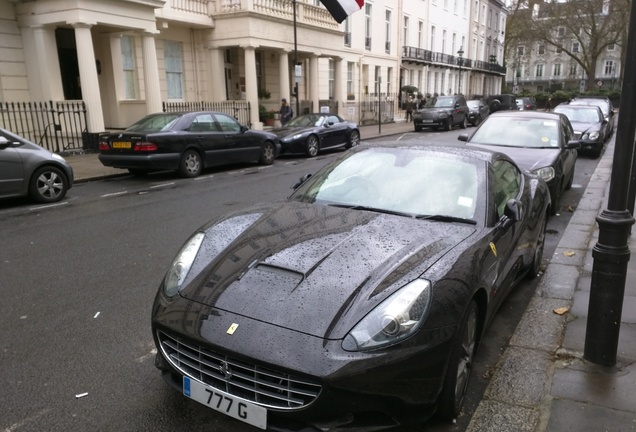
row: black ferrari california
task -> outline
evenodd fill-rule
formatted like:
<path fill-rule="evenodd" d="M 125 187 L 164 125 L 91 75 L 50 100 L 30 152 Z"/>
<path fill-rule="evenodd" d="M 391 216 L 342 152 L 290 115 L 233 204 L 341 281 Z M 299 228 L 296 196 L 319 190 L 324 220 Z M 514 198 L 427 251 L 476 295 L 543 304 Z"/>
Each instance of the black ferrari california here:
<path fill-rule="evenodd" d="M 100 134 L 99 142 L 99 159 L 104 166 L 126 169 L 133 174 L 144 174 L 151 171 L 166 170 L 175 170 L 183 177 L 197 177 L 206 168 L 226 164 L 246 162 L 257 162 L 267 165 L 272 165 L 280 150 L 280 144 L 276 135 L 268 132 L 252 130 L 241 124 L 234 118 L 224 113 L 200 111 L 198 112 L 172 112 L 151 114 L 141 119 L 123 131 Z"/>
<path fill-rule="evenodd" d="M 303 154 L 309 157 L 316 157 L 321 150 L 336 148 L 352 148 L 360 143 L 360 133 L 357 124 L 349 122 L 334 114 L 318 113 L 297 116 L 284 126 L 273 130 L 280 140 L 282 154 L 286 153 Z"/>
<path fill-rule="evenodd" d="M 536 277 L 541 265 L 550 195 L 542 178 L 520 170 L 510 158 L 500 153 L 454 145 L 380 145 L 356 147 L 312 176 L 305 176 L 287 201 L 257 205 L 212 221 L 195 232 L 178 252 L 159 288 L 152 310 L 152 331 L 158 351 L 155 363 L 168 383 L 192 400 L 262 429 L 299 430 L 309 424 L 317 430 L 330 430 L 375 422 L 386 425 L 424 421 L 436 411 L 445 418 L 454 419 L 462 407 L 478 343 L 495 312 L 513 286 L 524 277 Z"/>

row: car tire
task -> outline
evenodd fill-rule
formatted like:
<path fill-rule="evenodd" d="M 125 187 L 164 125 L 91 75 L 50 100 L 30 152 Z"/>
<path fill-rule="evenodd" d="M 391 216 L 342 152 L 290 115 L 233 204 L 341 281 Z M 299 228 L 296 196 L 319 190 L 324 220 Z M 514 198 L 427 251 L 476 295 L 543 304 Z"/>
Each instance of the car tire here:
<path fill-rule="evenodd" d="M 270 141 L 267 141 L 262 144 L 261 155 L 259 161 L 260 164 L 265 165 L 272 165 L 274 162 L 276 156 L 276 152 L 274 144 Z"/>
<path fill-rule="evenodd" d="M 307 157 L 314 157 L 318 155 L 319 149 L 319 141 L 317 136 L 315 135 L 310 135 L 307 139 L 305 152 Z"/>
<path fill-rule="evenodd" d="M 479 321 L 479 310 L 475 300 L 471 300 L 461 320 L 452 342 L 448 367 L 441 394 L 438 414 L 444 419 L 451 421 L 457 418 L 464 402 L 469 380 L 472 370 L 474 357 L 476 352 Z"/>
<path fill-rule="evenodd" d="M 465 115 L 461 124 L 460 123 L 460 128 L 462 129 L 466 129 L 467 127 L 467 118 Z"/>
<path fill-rule="evenodd" d="M 414 131 L 416 132 L 420 132 L 422 131 L 422 127 L 419 125 L 414 125 Z"/>
<path fill-rule="evenodd" d="M 597 159 L 601 156 L 603 148 L 602 149 L 602 145 L 600 148 L 592 150 L 592 151 L 590 154 L 591 158 L 596 159 Z"/>
<path fill-rule="evenodd" d="M 182 156 L 179 166 L 179 175 L 186 178 L 191 178 L 196 177 L 200 175 L 203 169 L 203 163 L 202 159 L 200 155 L 197 151 L 191 149 L 185 151 Z"/>
<path fill-rule="evenodd" d="M 533 260 L 526 276 L 527 279 L 535 279 L 538 275 L 541 269 L 544 248 L 546 235 L 547 219 L 547 214 L 542 223 L 540 230 L 539 237 L 537 240 L 537 245 L 533 253 Z"/>
<path fill-rule="evenodd" d="M 574 171 L 573 169 L 566 185 L 565 190 L 570 190 L 572 186 L 573 182 L 574 175 Z"/>
<path fill-rule="evenodd" d="M 349 135 L 345 148 L 349 149 L 358 145 L 360 141 L 360 135 L 358 130 L 353 130 Z"/>
<path fill-rule="evenodd" d="M 452 131 L 453 127 L 453 122 L 452 117 L 449 117 L 445 125 L 445 130 L 448 131 Z"/>
<path fill-rule="evenodd" d="M 53 166 L 44 166 L 34 172 L 30 180 L 29 189 L 30 196 L 38 203 L 51 203 L 59 201 L 64 198 L 68 189 L 68 181 L 61 169 Z"/>

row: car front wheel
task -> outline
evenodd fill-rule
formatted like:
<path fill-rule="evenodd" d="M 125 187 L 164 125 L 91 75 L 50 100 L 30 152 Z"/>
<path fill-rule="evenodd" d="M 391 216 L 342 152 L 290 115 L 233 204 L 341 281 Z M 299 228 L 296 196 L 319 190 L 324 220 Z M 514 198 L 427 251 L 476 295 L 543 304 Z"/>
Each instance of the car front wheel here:
<path fill-rule="evenodd" d="M 66 178 L 59 168 L 51 166 L 46 166 L 39 169 L 33 174 L 29 187 L 30 194 L 35 201 L 41 203 L 50 203 L 59 201 L 63 199 L 68 189 L 68 183 Z"/>
<path fill-rule="evenodd" d="M 541 267 L 546 234 L 547 218 L 547 214 L 542 222 L 538 238 L 536 247 L 533 254 L 533 260 L 529 269 L 527 276 L 528 279 L 533 279 L 537 277 Z"/>
<path fill-rule="evenodd" d="M 179 173 L 182 177 L 191 178 L 199 176 L 201 174 L 203 167 L 202 159 L 198 152 L 194 150 L 186 150 L 183 154 L 180 162 L 179 169 Z"/>
<path fill-rule="evenodd" d="M 311 135 L 307 138 L 306 149 L 306 155 L 309 157 L 316 157 L 319 151 L 319 146 L 318 137 L 315 135 Z"/>
<path fill-rule="evenodd" d="M 461 129 L 466 129 L 467 127 L 467 118 L 465 115 L 462 122 L 460 125 Z"/>
<path fill-rule="evenodd" d="M 270 165 L 274 163 L 275 157 L 275 149 L 274 144 L 270 141 L 266 141 L 262 147 L 262 151 L 259 163 L 265 165 Z"/>
<path fill-rule="evenodd" d="M 461 409 L 464 402 L 469 380 L 472 370 L 474 357 L 477 345 L 478 323 L 478 307 L 476 301 L 472 299 L 461 321 L 452 343 L 449 363 L 440 399 L 439 413 L 441 417 L 447 420 L 452 420 L 456 419 Z"/>
<path fill-rule="evenodd" d="M 451 131 L 453 128 L 453 122 L 452 117 L 449 117 L 445 125 L 445 130 L 447 131 Z"/>

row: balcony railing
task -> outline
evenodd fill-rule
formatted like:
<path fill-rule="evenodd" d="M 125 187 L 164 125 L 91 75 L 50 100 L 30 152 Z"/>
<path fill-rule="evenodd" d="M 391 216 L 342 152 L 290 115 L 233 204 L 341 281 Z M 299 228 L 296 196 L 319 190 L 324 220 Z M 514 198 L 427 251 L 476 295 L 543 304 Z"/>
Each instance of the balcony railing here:
<path fill-rule="evenodd" d="M 462 58 L 448 54 L 428 50 L 414 47 L 404 46 L 402 56 L 404 61 L 410 61 L 427 64 L 432 64 L 451 65 L 468 69 L 472 69 L 486 71 L 499 74 L 506 74 L 506 68 L 500 65 L 487 62 L 474 60 L 466 58 Z"/>
<path fill-rule="evenodd" d="M 162 8 L 156 10 L 156 16 L 168 20 L 172 20 L 181 21 L 204 26 L 212 26 L 212 4 L 210 0 L 168 0 Z"/>
<path fill-rule="evenodd" d="M 213 15 L 231 14 L 239 12 L 254 12 L 272 17 L 281 18 L 289 20 L 293 20 L 293 4 L 292 0 L 209 0 Z M 334 19 L 330 13 L 323 7 L 317 6 L 308 0 L 296 0 L 296 19 L 298 23 L 303 23 L 313 25 L 332 30 L 339 30 L 340 26 Z"/>

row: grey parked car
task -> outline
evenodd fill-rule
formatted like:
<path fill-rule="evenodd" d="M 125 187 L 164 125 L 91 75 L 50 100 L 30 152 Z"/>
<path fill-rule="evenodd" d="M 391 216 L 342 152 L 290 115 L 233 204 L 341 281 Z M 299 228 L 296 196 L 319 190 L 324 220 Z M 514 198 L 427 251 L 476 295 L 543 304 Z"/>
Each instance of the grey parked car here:
<path fill-rule="evenodd" d="M 56 202 L 64 198 L 68 189 L 72 188 L 74 177 L 72 167 L 59 155 L 55 154 L 28 140 L 0 127 L 0 198 L 23 196 L 29 196 L 37 202 L 44 203 Z"/>
<path fill-rule="evenodd" d="M 415 131 L 421 131 L 423 127 L 442 128 L 448 131 L 452 130 L 453 126 L 458 125 L 463 129 L 467 128 L 468 118 L 468 107 L 465 98 L 460 95 L 455 95 L 451 96 L 439 96 L 428 99 L 424 107 L 413 112 L 413 121 Z"/>

